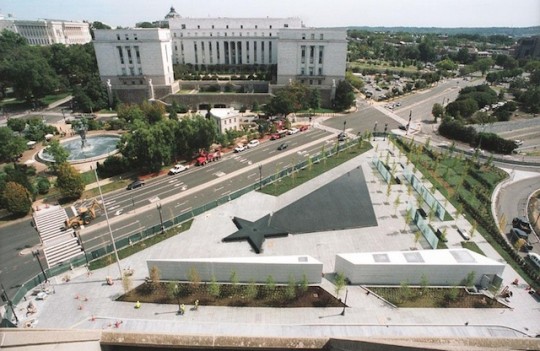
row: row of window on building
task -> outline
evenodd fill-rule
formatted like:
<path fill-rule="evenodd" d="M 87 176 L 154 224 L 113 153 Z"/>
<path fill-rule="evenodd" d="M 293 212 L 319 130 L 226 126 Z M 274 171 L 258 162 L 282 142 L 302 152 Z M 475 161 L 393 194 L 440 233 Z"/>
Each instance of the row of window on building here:
<path fill-rule="evenodd" d="M 228 64 L 251 64 L 253 59 L 253 64 L 272 64 L 273 46 L 271 41 L 266 42 L 264 41 L 234 41 L 214 42 L 214 47 L 212 42 L 194 41 L 193 44 L 195 64 L 217 64 L 221 63 Z M 184 47 L 184 43 L 180 41 L 180 55 L 182 58 L 182 63 L 185 64 Z M 178 45 L 175 44 L 174 49 L 176 53 L 176 58 L 178 58 Z M 244 46 L 245 48 L 245 63 L 243 60 Z M 216 62 L 213 61 L 215 57 Z M 214 54 L 215 47 L 215 56 Z"/>
<path fill-rule="evenodd" d="M 184 30 L 187 29 L 187 25 L 186 24 L 182 24 L 181 23 L 180 28 Z M 259 27 L 258 25 L 254 25 L 253 29 L 259 29 Z M 288 24 L 284 24 L 283 27 L 284 28 L 288 28 L 289 26 Z M 244 29 L 244 25 L 240 25 L 239 29 Z M 269 24 L 268 28 L 272 30 L 273 26 Z M 197 29 L 201 29 L 201 27 L 200 25 L 196 25 Z M 211 25 L 211 29 L 215 29 L 215 25 Z M 229 25 L 227 25 L 226 24 L 225 29 L 229 29 Z M 195 29 L 195 27 L 192 28 Z"/>

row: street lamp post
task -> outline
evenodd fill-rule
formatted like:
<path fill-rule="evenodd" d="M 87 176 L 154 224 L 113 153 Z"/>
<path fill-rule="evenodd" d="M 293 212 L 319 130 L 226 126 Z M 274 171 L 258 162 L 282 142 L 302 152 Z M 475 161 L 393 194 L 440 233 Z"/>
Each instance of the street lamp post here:
<path fill-rule="evenodd" d="M 409 118 L 408 123 L 406 127 L 406 136 L 408 133 L 411 122 L 412 118 L 412 110 L 410 110 Z"/>
<path fill-rule="evenodd" d="M 260 164 L 258 165 L 259 173 L 259 190 L 262 190 L 262 164 Z"/>
<path fill-rule="evenodd" d="M 343 123 L 343 132 L 345 132 L 346 126 L 347 121 L 345 120 Z"/>
<path fill-rule="evenodd" d="M 388 125 L 386 122 L 385 124 L 383 137 L 383 141 L 387 140 L 386 139 Z"/>
<path fill-rule="evenodd" d="M 344 302 L 344 306 L 343 309 L 341 313 L 342 316 L 345 316 L 345 310 L 347 306 L 346 306 L 348 294 L 348 289 L 346 289 L 346 293 Z"/>
<path fill-rule="evenodd" d="M 373 141 L 375 141 L 377 128 L 378 122 L 376 121 L 374 126 L 373 133 Z"/>
<path fill-rule="evenodd" d="M 105 215 L 107 225 L 116 260 L 118 269 L 119 271 L 119 279 L 122 279 L 123 275 L 121 267 L 117 249 L 111 226 L 105 201 L 104 200 L 102 191 L 100 186 L 99 179 L 97 172 L 97 167 L 94 171 L 96 182 L 97 183 L 101 201 L 101 203 L 103 207 L 103 211 Z"/>
<path fill-rule="evenodd" d="M 32 250 L 32 255 L 36 258 L 38 263 L 39 263 L 40 268 L 44 278 L 44 282 L 47 282 L 48 280 L 47 276 L 43 268 L 43 266 L 40 260 L 40 255 L 38 250 Z"/>
<path fill-rule="evenodd" d="M 63 107 L 61 110 L 63 117 L 64 122 L 66 122 L 65 115 L 65 110 Z"/>
<path fill-rule="evenodd" d="M 15 312 L 15 310 L 13 306 L 13 304 L 6 291 L 4 285 L 3 287 L 3 283 L 0 282 L 0 286 L 2 290 L 2 292 L 0 296 L 2 297 L 2 300 L 5 300 L 10 308 L 17 324 L 19 323 L 19 321 L 18 317 Z"/>
<path fill-rule="evenodd" d="M 162 213 L 162 207 L 161 203 L 158 203 L 156 206 L 159 212 L 161 227 L 161 233 L 164 233 L 164 229 Z"/>

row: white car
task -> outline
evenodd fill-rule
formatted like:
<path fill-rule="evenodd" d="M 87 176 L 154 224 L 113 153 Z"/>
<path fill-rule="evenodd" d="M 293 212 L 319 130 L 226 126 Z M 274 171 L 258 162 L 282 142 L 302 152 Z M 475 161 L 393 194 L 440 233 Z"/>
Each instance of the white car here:
<path fill-rule="evenodd" d="M 172 175 L 180 173 L 187 170 L 189 167 L 190 166 L 186 166 L 179 164 L 178 164 L 169 170 L 169 175 Z"/>
<path fill-rule="evenodd" d="M 514 140 L 514 142 L 518 147 L 523 145 L 523 141 L 521 140 Z"/>
<path fill-rule="evenodd" d="M 291 135 L 295 134 L 299 132 L 299 129 L 297 128 L 290 128 L 292 129 L 288 130 L 288 134 Z"/>
<path fill-rule="evenodd" d="M 234 150 L 235 153 L 238 153 L 243 151 L 247 148 L 242 144 L 238 144 L 236 148 Z"/>
<path fill-rule="evenodd" d="M 260 142 L 258 141 L 260 140 L 255 139 L 253 140 L 251 140 L 247 145 L 248 148 L 252 148 L 258 146 Z"/>

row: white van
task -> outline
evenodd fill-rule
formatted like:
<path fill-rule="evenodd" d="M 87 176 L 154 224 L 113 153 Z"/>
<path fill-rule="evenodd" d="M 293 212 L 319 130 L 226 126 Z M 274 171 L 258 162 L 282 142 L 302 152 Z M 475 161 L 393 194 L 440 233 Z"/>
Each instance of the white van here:
<path fill-rule="evenodd" d="M 530 252 L 528 255 L 529 259 L 536 265 L 539 270 L 540 268 L 540 255 L 535 253 Z"/>

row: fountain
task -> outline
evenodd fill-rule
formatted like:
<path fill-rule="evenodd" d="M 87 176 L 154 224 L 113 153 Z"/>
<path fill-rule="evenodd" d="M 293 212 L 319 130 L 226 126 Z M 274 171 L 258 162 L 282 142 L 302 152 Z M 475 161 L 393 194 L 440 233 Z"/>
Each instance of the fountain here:
<path fill-rule="evenodd" d="M 72 123 L 72 127 L 79 136 L 81 138 L 74 137 L 60 142 L 62 147 L 68 151 L 69 155 L 67 161 L 71 163 L 82 163 L 92 161 L 103 158 L 118 152 L 117 148 L 117 144 L 121 137 L 117 135 L 95 135 L 87 136 L 88 126 L 88 122 L 85 117 Z M 54 162 L 53 156 L 47 153 L 47 149 L 45 148 L 38 153 L 38 159 L 48 162 Z"/>

